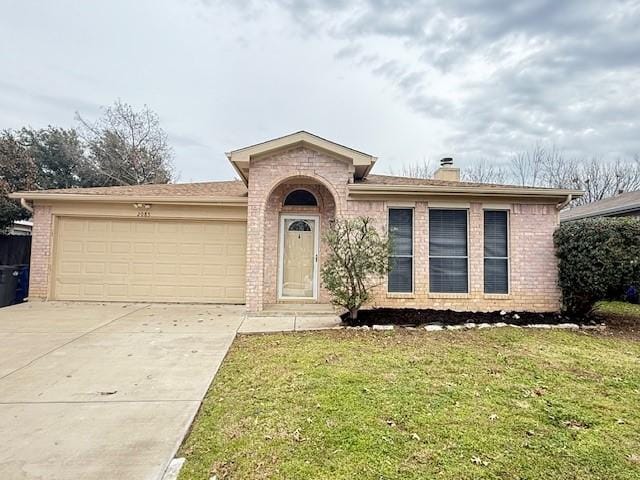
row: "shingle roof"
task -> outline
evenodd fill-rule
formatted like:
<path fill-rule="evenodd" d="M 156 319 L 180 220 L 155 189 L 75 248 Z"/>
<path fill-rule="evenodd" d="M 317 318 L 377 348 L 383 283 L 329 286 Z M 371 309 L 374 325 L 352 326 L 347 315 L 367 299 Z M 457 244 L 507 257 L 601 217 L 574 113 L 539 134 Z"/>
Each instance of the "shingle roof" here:
<path fill-rule="evenodd" d="M 636 211 L 640 211 L 640 190 L 638 191 L 628 192 L 617 195 L 613 197 L 583 205 L 561 212 L 560 217 L 560 221 L 567 221 L 598 216 L 608 216 L 622 213 L 626 213 Z"/>
<path fill-rule="evenodd" d="M 205 182 L 193 183 L 159 184 L 155 184 L 124 186 L 57 189 L 41 191 L 23 192 L 20 193 L 40 193 L 63 194 L 104 195 L 141 196 L 151 196 L 202 197 L 208 196 L 217 197 L 244 197 L 247 193 L 247 189 L 243 182 L 239 180 L 233 180 L 231 181 Z"/>
<path fill-rule="evenodd" d="M 476 187 L 489 188 L 493 187 L 498 188 L 534 188 L 541 191 L 541 187 L 523 187 L 516 185 L 485 183 L 458 181 L 453 181 L 433 179 L 408 177 L 388 175 L 384 175 L 370 174 L 364 179 L 356 181 L 355 184 L 372 185 L 404 185 L 427 186 Z"/>
<path fill-rule="evenodd" d="M 28 198 L 30 193 L 41 198 L 47 195 L 69 195 L 123 197 L 170 197 L 187 199 L 191 197 L 205 198 L 246 199 L 247 195 L 247 188 L 241 180 L 172 184 L 158 184 L 123 186 L 57 189 L 25 192 L 16 192 L 13 196 L 17 198 L 23 196 Z M 421 187 L 426 186 L 460 188 L 499 189 L 504 188 L 535 191 L 542 194 L 547 190 L 553 193 L 558 193 L 552 189 L 536 188 L 507 185 L 452 181 L 387 175 L 378 175 L 370 174 L 366 178 L 355 181 L 355 185 L 368 186 L 399 186 L 397 187 L 416 186 Z"/>

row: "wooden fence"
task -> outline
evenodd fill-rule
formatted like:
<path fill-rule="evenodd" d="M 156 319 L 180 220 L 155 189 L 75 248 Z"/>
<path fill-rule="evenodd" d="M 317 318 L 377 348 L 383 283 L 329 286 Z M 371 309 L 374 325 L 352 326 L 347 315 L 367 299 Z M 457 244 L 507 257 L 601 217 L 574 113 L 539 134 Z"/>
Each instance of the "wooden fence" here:
<path fill-rule="evenodd" d="M 10 265 L 29 264 L 31 248 L 31 236 L 15 235 L 0 235 L 0 265 Z"/>

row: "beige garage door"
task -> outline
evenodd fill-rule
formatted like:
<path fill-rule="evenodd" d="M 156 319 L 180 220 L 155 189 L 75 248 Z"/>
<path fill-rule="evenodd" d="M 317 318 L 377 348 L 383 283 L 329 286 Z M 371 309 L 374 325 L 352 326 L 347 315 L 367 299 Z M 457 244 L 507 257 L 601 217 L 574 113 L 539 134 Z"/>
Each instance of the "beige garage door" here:
<path fill-rule="evenodd" d="M 58 221 L 54 252 L 54 298 L 62 300 L 147 301 L 174 302 L 244 303 L 246 234 L 246 223 L 227 221 L 172 221 L 76 218 L 60 217 Z"/>

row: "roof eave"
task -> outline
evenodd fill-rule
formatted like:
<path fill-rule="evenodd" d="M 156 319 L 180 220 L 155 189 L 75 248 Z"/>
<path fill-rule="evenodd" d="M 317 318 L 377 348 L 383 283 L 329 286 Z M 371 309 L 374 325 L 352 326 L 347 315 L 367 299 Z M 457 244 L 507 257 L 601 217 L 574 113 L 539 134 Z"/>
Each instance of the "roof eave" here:
<path fill-rule="evenodd" d="M 583 192 L 578 190 L 550 189 L 523 188 L 517 187 L 486 187 L 468 186 L 414 185 L 364 185 L 353 184 L 348 186 L 350 195 L 379 195 L 386 196 L 390 195 L 413 196 L 444 195 L 477 196 L 510 197 L 523 197 L 546 198 L 557 200 L 566 198 L 570 195 L 574 198 L 582 197 Z"/>
<path fill-rule="evenodd" d="M 247 197 L 201 196 L 193 196 L 183 197 L 179 196 L 123 195 L 114 195 L 62 193 L 28 192 L 17 192 L 9 195 L 10 198 L 42 202 L 53 201 L 51 202 L 72 201 L 107 203 L 139 203 L 162 204 L 189 205 L 202 205 L 247 206 Z"/>

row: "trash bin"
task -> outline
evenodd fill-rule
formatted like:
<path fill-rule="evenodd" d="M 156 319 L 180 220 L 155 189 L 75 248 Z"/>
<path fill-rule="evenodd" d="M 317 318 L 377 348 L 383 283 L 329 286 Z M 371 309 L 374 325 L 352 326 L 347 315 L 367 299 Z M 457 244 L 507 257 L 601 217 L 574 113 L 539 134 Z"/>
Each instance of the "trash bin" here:
<path fill-rule="evenodd" d="M 18 285 L 18 278 L 20 274 L 19 269 L 12 265 L 10 266 L 2 265 L 0 268 L 0 307 L 8 306 L 15 302 L 17 285 Z"/>
<path fill-rule="evenodd" d="M 29 265 L 16 265 L 19 272 L 17 285 L 15 297 L 15 303 L 23 303 L 28 295 L 29 275 Z"/>

